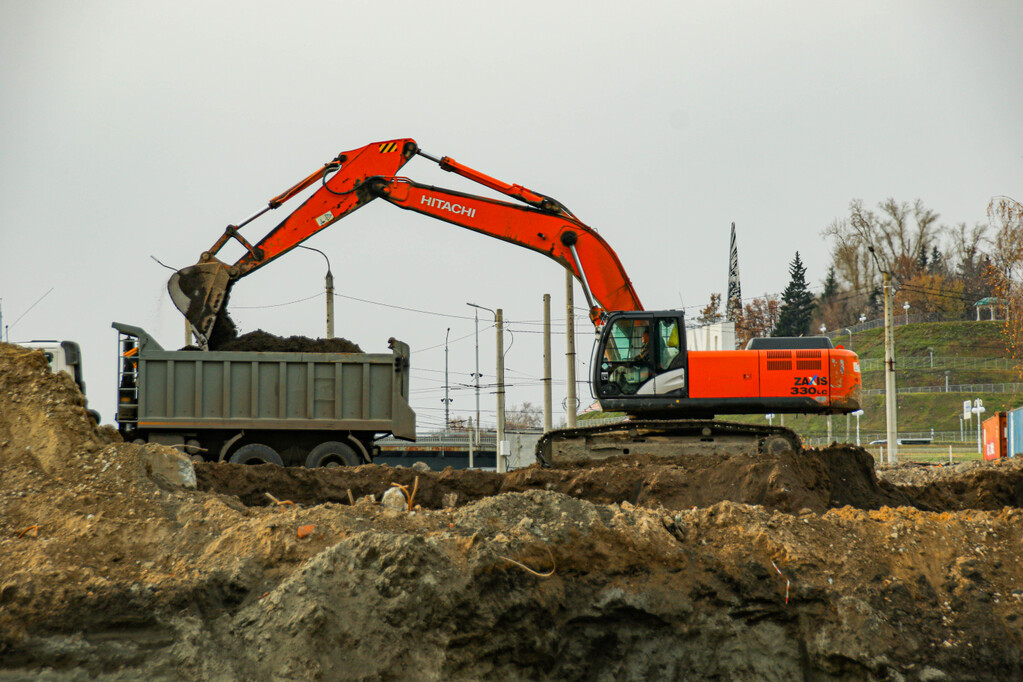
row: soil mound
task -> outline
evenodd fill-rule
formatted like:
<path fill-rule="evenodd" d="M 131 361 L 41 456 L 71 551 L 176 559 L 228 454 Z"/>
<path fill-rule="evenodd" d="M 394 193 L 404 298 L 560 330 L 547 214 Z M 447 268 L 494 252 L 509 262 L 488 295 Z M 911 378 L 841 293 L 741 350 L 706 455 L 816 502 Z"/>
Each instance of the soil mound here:
<path fill-rule="evenodd" d="M 39 354 L 0 344 L 0 643 L 0 679 L 144 679 L 193 680 L 420 679 L 424 680 L 555 679 L 943 680 L 1018 679 L 1023 676 L 1022 563 L 1023 511 L 1015 507 L 936 512 L 897 504 L 905 488 L 876 478 L 863 451 L 842 447 L 762 458 L 619 460 L 546 470 L 533 467 L 503 476 L 479 471 L 420 472 L 372 465 L 314 471 L 213 464 L 197 466 L 198 489 L 183 474 L 192 464 L 171 448 L 107 441 L 90 423 L 71 380 L 51 374 Z M 373 503 L 396 482 L 415 492 L 410 513 Z M 1009 488 L 1020 472 L 1015 467 L 980 467 L 942 482 L 985 482 L 982 473 L 999 473 Z"/>
<path fill-rule="evenodd" d="M 443 509 L 450 495 L 456 494 L 459 506 L 504 493 L 537 490 L 554 491 L 598 504 L 621 504 L 675 510 L 705 507 L 724 501 L 755 505 L 790 513 L 806 510 L 817 512 L 848 505 L 867 510 L 913 503 L 898 487 L 876 479 L 870 455 L 857 447 L 838 446 L 828 449 L 755 456 L 744 455 L 656 457 L 632 456 L 563 465 L 548 469 L 535 466 L 502 474 L 492 472 L 455 470 L 414 472 L 410 469 L 368 466 L 321 470 L 205 463 L 195 465 L 199 489 L 236 496 L 248 505 L 269 505 L 267 494 L 305 504 L 340 503 L 387 489 L 393 483 L 417 488 L 415 502 L 427 509 Z"/>

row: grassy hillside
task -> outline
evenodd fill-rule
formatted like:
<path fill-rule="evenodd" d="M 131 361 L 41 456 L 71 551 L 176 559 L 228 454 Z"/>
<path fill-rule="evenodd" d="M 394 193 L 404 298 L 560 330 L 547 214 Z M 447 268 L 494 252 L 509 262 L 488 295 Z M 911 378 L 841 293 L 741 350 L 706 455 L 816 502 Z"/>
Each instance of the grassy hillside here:
<path fill-rule="evenodd" d="M 1006 357 L 1006 348 L 1002 335 L 1002 326 L 1000 322 L 944 322 L 912 324 L 896 327 L 894 333 L 897 357 L 929 357 L 928 348 L 933 349 L 934 356 L 1002 357 Z M 848 334 L 842 334 L 834 341 L 851 348 L 862 358 L 884 359 L 884 337 L 882 327 L 854 334 L 850 345 Z"/>

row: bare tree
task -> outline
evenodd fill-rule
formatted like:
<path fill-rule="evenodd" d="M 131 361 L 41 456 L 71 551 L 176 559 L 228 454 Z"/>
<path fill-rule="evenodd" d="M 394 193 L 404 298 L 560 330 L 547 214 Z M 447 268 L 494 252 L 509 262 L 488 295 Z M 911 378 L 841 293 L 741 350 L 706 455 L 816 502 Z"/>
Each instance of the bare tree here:
<path fill-rule="evenodd" d="M 518 408 L 514 407 L 506 411 L 506 428 L 511 429 L 519 429 L 538 428 L 543 426 L 543 415 L 542 408 L 531 403 L 525 400 Z"/>
<path fill-rule="evenodd" d="M 1003 323 L 1003 334 L 1011 357 L 1021 362 L 1017 367 L 1018 374 L 1023 377 L 1023 205 L 1009 197 L 1000 196 L 992 199 L 988 206 L 988 220 L 993 231 L 995 248 L 987 274 L 995 295 L 1003 300 L 1005 308 L 1005 319 Z"/>
<path fill-rule="evenodd" d="M 888 271 L 897 279 L 908 279 L 917 273 L 940 237 L 941 229 L 937 223 L 940 214 L 925 207 L 920 199 L 911 204 L 889 198 L 879 203 L 877 212 L 864 208 L 862 200 L 856 198 L 850 202 L 848 219 L 836 220 L 823 231 L 824 236 L 833 238 L 835 243 L 833 254 L 836 273 L 851 289 L 858 290 L 870 288 L 876 283 L 879 274 L 868 249 L 873 248 L 882 269 Z"/>

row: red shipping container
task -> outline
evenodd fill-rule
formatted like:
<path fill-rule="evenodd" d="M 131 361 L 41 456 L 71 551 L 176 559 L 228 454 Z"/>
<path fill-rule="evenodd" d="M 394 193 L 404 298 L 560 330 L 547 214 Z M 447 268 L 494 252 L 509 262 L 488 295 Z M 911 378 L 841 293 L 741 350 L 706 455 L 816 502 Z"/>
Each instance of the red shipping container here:
<path fill-rule="evenodd" d="M 983 456 L 985 460 L 993 460 L 1006 456 L 1007 447 L 1006 438 L 1006 412 L 997 412 L 995 415 L 983 421 L 982 425 L 983 437 Z"/>

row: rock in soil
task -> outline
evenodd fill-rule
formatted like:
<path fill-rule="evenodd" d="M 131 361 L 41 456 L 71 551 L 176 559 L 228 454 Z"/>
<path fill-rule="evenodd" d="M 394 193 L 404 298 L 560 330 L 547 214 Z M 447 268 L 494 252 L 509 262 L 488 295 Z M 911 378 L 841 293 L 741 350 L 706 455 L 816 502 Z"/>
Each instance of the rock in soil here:
<path fill-rule="evenodd" d="M 1023 470 L 1015 464 L 982 465 L 904 481 L 892 470 L 877 478 L 868 453 L 845 446 L 775 456 L 612 460 L 545 470 L 533 467 L 503 475 L 479 471 L 422 472 L 378 466 L 312 470 L 224 464 L 195 465 L 196 489 L 152 462 L 181 464 L 170 447 L 124 443 L 91 425 L 73 382 L 50 373 L 40 353 L 0 344 L 0 644 L 0 679 L 339 680 L 402 678 L 425 680 L 531 679 L 950 680 L 1018 679 L 1022 678 L 1023 520 L 1019 499 Z M 411 512 L 376 503 L 395 482 L 415 491 Z"/>

